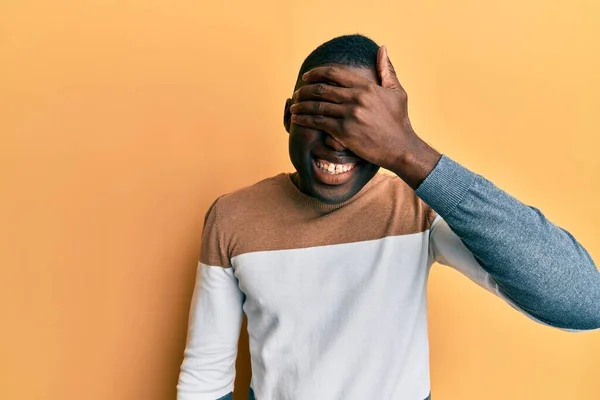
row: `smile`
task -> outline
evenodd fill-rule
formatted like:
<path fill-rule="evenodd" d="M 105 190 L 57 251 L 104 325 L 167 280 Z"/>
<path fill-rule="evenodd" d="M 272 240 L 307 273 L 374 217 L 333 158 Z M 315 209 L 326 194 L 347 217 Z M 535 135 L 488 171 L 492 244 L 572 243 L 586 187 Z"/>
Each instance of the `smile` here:
<path fill-rule="evenodd" d="M 336 164 L 323 160 L 315 159 L 315 163 L 318 168 L 324 172 L 328 173 L 332 175 L 338 175 L 347 172 L 351 170 L 355 167 L 357 163 Z"/>
<path fill-rule="evenodd" d="M 317 183 L 326 185 L 337 186 L 345 184 L 350 181 L 359 169 L 360 162 L 356 161 L 349 163 L 342 163 L 338 164 L 318 158 L 313 158 L 312 162 L 314 174 L 313 176 Z"/>

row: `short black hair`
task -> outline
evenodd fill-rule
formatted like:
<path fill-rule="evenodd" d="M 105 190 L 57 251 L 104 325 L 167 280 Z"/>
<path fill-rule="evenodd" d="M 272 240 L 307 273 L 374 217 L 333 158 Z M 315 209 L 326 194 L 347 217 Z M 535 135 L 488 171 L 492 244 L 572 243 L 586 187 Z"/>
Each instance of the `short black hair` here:
<path fill-rule="evenodd" d="M 379 49 L 379 45 L 365 35 L 359 34 L 352 34 L 348 35 L 343 35 L 332 39 L 320 45 L 310 53 L 301 65 L 297 80 L 297 85 L 301 77 L 305 72 L 318 66 L 329 64 L 339 64 L 351 67 L 371 68 L 376 69 L 377 63 L 377 54 Z"/>

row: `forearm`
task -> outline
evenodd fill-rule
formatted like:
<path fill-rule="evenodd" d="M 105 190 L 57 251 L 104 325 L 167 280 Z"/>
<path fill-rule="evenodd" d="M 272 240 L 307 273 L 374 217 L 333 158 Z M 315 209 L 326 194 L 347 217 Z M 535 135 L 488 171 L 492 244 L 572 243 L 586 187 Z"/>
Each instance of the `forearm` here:
<path fill-rule="evenodd" d="M 416 189 L 416 194 L 440 214 L 481 265 L 497 282 L 502 291 L 523 309 L 551 325 L 571 329 L 592 329 L 600 327 L 600 274 L 589 254 L 570 233 L 548 221 L 538 209 L 524 204 L 481 176 L 468 170 L 446 156 L 442 156 L 431 172 Z"/>

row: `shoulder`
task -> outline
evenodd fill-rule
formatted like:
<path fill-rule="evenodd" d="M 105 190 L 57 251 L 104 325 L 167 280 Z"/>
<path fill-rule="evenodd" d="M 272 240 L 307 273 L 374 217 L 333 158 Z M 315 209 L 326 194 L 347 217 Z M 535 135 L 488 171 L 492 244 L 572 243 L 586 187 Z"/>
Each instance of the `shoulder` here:
<path fill-rule="evenodd" d="M 403 192 L 408 188 L 409 189 L 411 188 L 401 179 L 396 175 L 390 172 L 384 171 L 379 171 L 373 179 L 374 183 L 374 186 L 378 186 L 382 190 L 393 192 L 398 192 L 399 190 L 404 194 L 407 194 Z"/>
<path fill-rule="evenodd" d="M 378 173 L 374 178 L 374 183 L 373 187 L 378 194 L 378 198 L 388 201 L 396 207 L 400 207 L 406 211 L 409 211 L 424 222 L 424 228 L 430 227 L 434 220 L 437 214 L 426 202 L 422 200 L 410 186 L 406 182 L 396 175 L 390 172 L 384 171 Z"/>
<path fill-rule="evenodd" d="M 243 187 L 231 192 L 223 194 L 216 198 L 209 207 L 206 214 L 206 218 L 213 214 L 217 220 L 231 219 L 261 207 L 273 201 L 281 195 L 284 180 L 288 178 L 286 173 L 281 173 L 274 176 L 266 178 L 251 185 Z"/>
<path fill-rule="evenodd" d="M 386 199 L 396 199 L 406 201 L 412 201 L 415 199 L 416 195 L 412 188 L 398 176 L 385 170 L 377 173 L 372 179 L 372 191 Z"/>

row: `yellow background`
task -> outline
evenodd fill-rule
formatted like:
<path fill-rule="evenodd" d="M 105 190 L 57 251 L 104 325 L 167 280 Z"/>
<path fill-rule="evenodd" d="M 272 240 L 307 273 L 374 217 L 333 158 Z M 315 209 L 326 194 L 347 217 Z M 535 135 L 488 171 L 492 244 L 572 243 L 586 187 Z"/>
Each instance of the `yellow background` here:
<path fill-rule="evenodd" d="M 197 1 L 2 1 L 0 5 L 0 318 L 0 398 L 10 400 L 173 399 L 182 356 L 204 212 L 216 196 L 283 171 L 291 171 L 282 119 L 284 99 L 291 94 L 297 71 L 305 56 L 320 43 L 340 34 L 360 32 L 387 46 L 401 80 L 409 94 L 410 114 L 417 133 L 435 147 L 524 201 L 541 209 L 551 220 L 574 234 L 596 261 L 600 260 L 598 197 L 600 193 L 600 162 L 596 151 L 600 143 L 600 4 L 594 0 L 416 1 L 266 1 L 244 2 Z M 537 325 L 452 270 L 435 265 L 429 287 L 432 389 L 434 399 L 600 399 L 600 333 L 570 334 Z M 247 350 L 242 347 L 237 384 L 243 395 L 249 378 Z"/>

